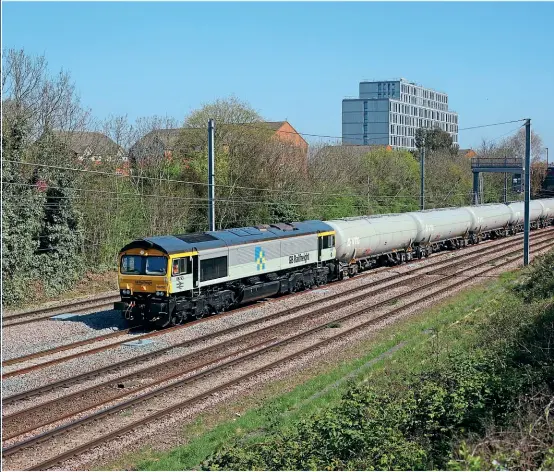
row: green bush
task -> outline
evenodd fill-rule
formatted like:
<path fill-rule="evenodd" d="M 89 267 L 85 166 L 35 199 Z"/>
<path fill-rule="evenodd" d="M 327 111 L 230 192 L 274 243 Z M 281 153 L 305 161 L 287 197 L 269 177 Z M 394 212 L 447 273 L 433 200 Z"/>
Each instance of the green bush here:
<path fill-rule="evenodd" d="M 554 252 L 550 252 L 536 258 L 530 268 L 525 271 L 521 281 L 514 290 L 527 301 L 546 299 L 554 297 Z"/>
<path fill-rule="evenodd" d="M 545 399 L 554 394 L 554 307 L 546 301 L 527 303 L 530 291 L 537 298 L 544 298 L 549 292 L 537 290 L 531 280 L 540 280 L 551 255 L 538 261 L 523 277 L 526 281 L 513 294 L 505 291 L 505 299 L 497 304 L 494 311 L 480 321 L 473 349 L 460 352 L 452 352 L 438 360 L 427 370 L 418 374 L 406 372 L 375 382 L 370 379 L 351 388 L 336 407 L 323 410 L 306 419 L 290 430 L 269 432 L 262 441 L 238 440 L 222 448 L 203 463 L 203 469 L 268 470 L 338 470 L 343 469 L 388 470 L 463 468 L 495 468 L 497 463 L 508 466 L 545 467 L 552 462 L 553 434 L 541 451 L 520 449 L 511 444 L 492 454 L 470 455 L 464 441 L 485 436 L 492 426 L 501 429 L 510 426 L 524 399 L 540 392 Z M 547 439 L 546 431 L 554 431 L 548 418 L 541 423 L 534 421 Z M 541 404 L 533 410 L 534 418 L 540 417 Z M 545 288 L 552 282 L 541 281 Z M 522 289 L 529 282 L 529 291 Z"/>

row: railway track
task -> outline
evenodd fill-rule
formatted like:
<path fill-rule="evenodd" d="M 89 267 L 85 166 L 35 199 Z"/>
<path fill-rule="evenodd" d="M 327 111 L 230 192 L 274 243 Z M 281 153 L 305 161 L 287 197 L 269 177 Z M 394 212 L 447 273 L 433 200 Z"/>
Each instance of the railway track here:
<path fill-rule="evenodd" d="M 145 412 L 146 416 L 137 421 L 127 420 L 123 426 L 108 432 L 103 429 L 103 433 L 92 441 L 88 441 L 47 460 L 32 466 L 31 470 L 43 470 L 105 442 L 169 414 L 174 411 L 196 404 L 209 396 L 226 389 L 281 364 L 324 346 L 331 340 L 342 338 L 356 331 L 378 323 L 437 296 L 449 289 L 455 288 L 477 276 L 483 276 L 494 270 L 514 262 L 519 256 L 521 248 L 493 258 L 496 264 L 483 270 L 476 274 L 464 275 L 489 264 L 492 260 L 486 260 L 447 274 L 439 274 L 440 279 L 416 287 L 408 291 L 371 305 L 362 307 L 348 314 L 332 318 L 334 323 L 346 323 L 356 320 L 369 312 L 381 308 L 386 308 L 386 312 L 349 327 L 336 334 L 296 351 L 292 354 L 273 360 L 258 368 L 224 382 L 216 387 L 196 393 L 192 397 L 163 408 L 153 414 Z M 240 348 L 227 355 L 193 367 L 187 372 L 179 371 L 167 374 L 146 387 L 154 389 L 121 403 L 115 404 L 74 421 L 7 447 L 3 451 L 4 458 L 11 457 L 19 452 L 49 440 L 127 409 L 134 408 L 149 400 L 186 386 L 193 385 L 209 376 L 241 363 L 246 362 L 270 352 L 276 353 L 279 347 L 292 344 L 326 329 L 329 325 L 329 319 L 294 334 L 280 333 L 281 340 L 272 332 L 270 337 L 260 342 L 260 336 L 256 336 L 257 343 Z M 313 310 L 312 315 L 322 311 L 335 312 L 353 302 L 349 299 L 319 310 Z M 533 253 L 552 247 L 553 238 L 533 244 Z M 392 309 L 388 305 L 394 301 L 403 301 L 410 296 L 417 296 L 414 300 Z M 438 284 L 454 279 L 453 283 L 432 291 Z M 184 379 L 173 380 L 203 368 L 207 368 Z M 182 395 L 174 395 L 172 399 L 179 399 Z M 4 428 L 9 424 L 4 417 Z M 236 346 L 240 338 L 233 339 Z M 154 388 L 163 383 L 167 385 Z M 122 421 L 119 416 L 117 424 Z"/>
<path fill-rule="evenodd" d="M 300 305 L 296 307 L 220 331 L 197 338 L 196 342 L 204 341 L 227 334 L 233 330 L 272 320 L 280 316 L 285 316 L 302 310 L 309 306 L 326 302 L 339 296 L 344 296 L 367 290 L 392 280 L 399 279 L 396 285 L 392 284 L 379 289 L 375 293 L 380 293 L 385 290 L 399 285 L 413 279 L 420 273 L 429 274 L 436 273 L 437 269 L 430 273 L 429 271 L 433 266 L 454 267 L 453 261 L 458 261 L 456 265 L 464 264 L 484 255 L 495 253 L 499 250 L 497 245 L 492 246 L 488 245 L 474 251 L 469 254 L 455 254 L 450 260 L 433 262 L 424 266 L 413 269 L 400 274 L 392 274 L 364 285 L 347 290 L 339 295 L 331 295 L 321 298 L 314 302 Z M 91 349 L 8 372 L 2 375 L 2 379 L 10 378 L 73 359 L 118 347 L 125 341 L 119 341 Z M 182 325 L 133 337 L 133 340 L 149 338 L 165 334 L 170 331 L 179 330 L 215 318 L 211 317 L 204 320 L 200 320 Z M 165 354 L 168 349 L 163 349 L 146 354 L 146 358 L 140 356 L 111 366 L 110 371 L 115 367 L 123 367 L 150 359 L 154 356 Z M 500 247 L 501 251 L 519 245 L 519 238 L 506 244 L 506 240 Z M 554 230 L 548 230 L 539 234 L 535 234 L 534 241 L 538 242 L 550 234 L 554 234 Z M 191 345 L 191 341 L 186 341 L 167 348 L 187 347 Z M 64 346 L 44 352 L 55 353 L 64 350 Z M 104 372 L 102 367 L 93 372 L 98 375 Z M 8 397 L 3 400 L 5 404 L 9 404 L 12 397 Z M 221 314 L 216 316 L 226 316 L 236 311 Z M 40 357 L 40 353 L 30 355 L 30 357 Z M 349 279 L 339 283 L 348 283 Z M 76 376 L 75 379 L 82 380 L 82 378 Z M 27 360 L 24 355 L 22 361 Z M 294 297 L 302 294 L 293 294 Z M 248 309 L 249 307 L 239 309 Z"/>
<path fill-rule="evenodd" d="M 167 333 L 169 331 L 189 327 L 197 323 L 202 322 L 237 312 L 237 311 L 251 308 L 251 306 L 246 306 L 218 315 L 212 316 L 203 320 L 194 321 L 181 326 L 174 327 L 141 335 L 136 335 L 120 341 L 76 353 L 56 359 L 53 359 L 16 370 L 3 373 L 2 380 L 19 375 L 86 355 L 92 354 L 120 346 L 123 342 L 150 338 Z M 113 338 L 118 338 L 130 333 L 133 328 L 128 329 L 95 337 L 65 345 L 3 361 L 2 366 L 7 367 L 33 360 L 54 355 L 60 352 L 76 349 L 80 347 Z M 488 251 L 492 244 L 488 244 L 483 248 L 477 249 L 469 254 L 470 255 Z M 537 237 L 554 230 L 537 230 L 533 235 Z M 72 304 L 61 305 L 50 309 L 65 309 L 74 305 Z M 355 277 L 358 278 L 372 275 L 376 272 L 369 271 Z M 522 239 L 522 235 L 517 235 L 512 237 L 514 241 L 507 244 L 511 244 L 516 241 Z M 298 292 L 278 299 L 281 300 L 291 296 L 302 296 Z M 506 238 L 497 242 L 499 246 L 506 245 Z M 333 285 L 336 284 L 348 283 L 351 279 L 339 282 L 334 282 Z M 26 312 L 12 316 L 25 316 L 32 312 Z M 461 258 L 467 255 L 467 253 L 455 256 Z M 37 313 L 44 313 L 44 311 L 36 310 Z M 54 316 L 50 313 L 47 317 Z M 495 242 L 490 242 L 496 246 Z"/>
<path fill-rule="evenodd" d="M 6 328 L 30 323 L 47 319 L 51 317 L 69 310 L 73 313 L 78 314 L 93 309 L 113 309 L 113 302 L 120 300 L 118 294 L 108 295 L 89 300 L 76 301 L 69 303 L 49 307 L 45 307 L 2 316 L 2 328 Z"/>
<path fill-rule="evenodd" d="M 252 325 L 269 321 L 282 316 L 286 316 L 305 309 L 309 305 L 324 303 L 332 299 L 357 293 L 378 286 L 395 279 L 399 279 L 396 285 L 390 285 L 381 288 L 374 292 L 376 294 L 399 285 L 413 279 L 419 274 L 428 272 L 434 266 L 452 267 L 455 262 L 456 265 L 465 264 L 479 257 L 497 252 L 499 248 L 505 250 L 520 244 L 520 237 L 516 236 L 513 241 L 502 240 L 499 244 L 485 246 L 470 253 L 454 254 L 450 260 L 433 262 L 400 274 L 391 274 L 381 279 L 373 281 L 368 284 L 347 290 L 339 295 L 334 294 L 321 298 L 314 302 L 303 304 L 288 310 L 270 315 L 203 336 L 191 341 L 187 341 L 159 350 L 113 365 L 109 369 L 126 367 L 165 354 L 172 349 L 182 347 L 189 347 L 194 342 L 202 342 Z M 90 349 L 4 373 L 2 379 L 13 377 L 84 356 L 119 347 L 122 343 L 131 339 L 126 339 Z M 227 316 L 238 311 L 236 310 L 201 320 L 133 337 L 132 340 L 144 339 L 158 336 L 173 331 L 187 328 L 195 324 L 211 320 L 216 317 Z M 42 357 L 40 352 L 16 359 L 7 361 L 10 365 L 26 361 L 32 358 Z M 554 234 L 554 229 L 535 234 L 533 241 L 539 241 L 550 234 Z M 67 347 L 62 346 L 43 352 L 47 354 L 53 354 L 73 347 Z M 13 401 L 11 396 L 3 399 L 5 405 L 22 398 L 16 395 Z M 90 373 L 95 376 L 106 372 L 106 368 L 100 368 Z M 75 343 L 81 345 L 95 341 L 94 337 L 92 340 Z M 90 377 L 75 376 L 76 382 Z M 368 272 L 356 278 L 372 275 Z M 348 279 L 337 284 L 347 283 L 353 279 Z M 300 292 L 292 296 L 302 296 Z M 238 308 L 238 310 L 247 309 L 251 307 Z M 58 381 L 55 388 L 60 386 Z M 37 392 L 42 393 L 48 390 Z"/>

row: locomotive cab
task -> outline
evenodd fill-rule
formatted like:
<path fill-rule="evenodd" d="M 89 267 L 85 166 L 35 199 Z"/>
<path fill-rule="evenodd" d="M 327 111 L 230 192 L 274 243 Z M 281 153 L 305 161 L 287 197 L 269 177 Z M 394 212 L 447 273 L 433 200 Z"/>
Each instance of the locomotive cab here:
<path fill-rule="evenodd" d="M 137 240 L 122 249 L 119 256 L 118 283 L 122 301 L 114 303 L 114 309 L 121 311 L 126 319 L 134 323 L 161 326 L 165 326 L 170 322 L 172 313 L 175 308 L 174 294 L 190 291 L 198 283 L 193 268 L 198 265 L 196 253 L 170 254 L 164 250 L 160 246 L 156 247 L 144 240 Z"/>

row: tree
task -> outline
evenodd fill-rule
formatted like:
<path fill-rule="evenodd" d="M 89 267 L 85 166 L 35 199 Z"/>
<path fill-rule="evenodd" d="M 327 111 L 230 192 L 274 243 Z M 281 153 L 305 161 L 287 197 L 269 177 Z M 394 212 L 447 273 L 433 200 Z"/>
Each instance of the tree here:
<path fill-rule="evenodd" d="M 39 237 L 45 198 L 40 189 L 32 184 L 28 173 L 23 172 L 21 166 L 11 161 L 22 161 L 24 151 L 25 115 L 21 115 L 18 119 L 11 121 L 3 119 L 2 150 L 2 274 L 3 289 L 2 298 L 4 306 L 29 299 L 35 289 L 34 280 L 40 278 L 39 266 L 35 257 L 40 243 Z"/>
<path fill-rule="evenodd" d="M 216 206 L 216 222 L 218 227 L 238 226 L 252 224 L 269 220 L 273 222 L 272 218 L 295 214 L 284 202 L 274 201 L 275 193 L 263 192 L 264 188 L 279 187 L 280 183 L 275 171 L 279 164 L 279 160 L 287 151 L 287 146 L 273 139 L 274 133 L 263 121 L 262 117 L 248 104 L 232 97 L 218 100 L 191 112 L 185 119 L 184 126 L 176 143 L 174 157 L 186 162 L 185 179 L 203 183 L 207 182 L 208 172 L 207 155 L 208 151 L 207 126 L 209 118 L 215 119 L 215 162 L 216 198 L 220 201 Z M 206 229 L 207 188 L 204 184 L 193 187 L 195 197 L 206 203 L 197 208 L 194 229 Z M 274 212 L 269 209 L 273 206 L 281 208 Z"/>
<path fill-rule="evenodd" d="M 74 87 L 68 74 L 62 71 L 53 77 L 49 74 L 44 56 L 34 57 L 28 55 L 22 50 L 10 50 L 4 52 L 5 61 L 2 70 L 3 100 L 2 117 L 3 133 L 2 137 L 3 171 L 3 209 L 2 222 L 4 255 L 2 273 L 4 284 L 4 299 L 8 304 L 30 299 L 34 293 L 43 289 L 60 290 L 74 281 L 80 268 L 78 260 L 83 245 L 79 243 L 78 224 L 71 221 L 78 219 L 73 196 L 64 192 L 70 192 L 73 186 L 63 173 L 29 164 L 33 162 L 55 164 L 60 166 L 73 164 L 62 143 L 52 143 L 52 130 L 72 131 L 83 128 L 88 118 L 88 112 L 82 108 Z M 56 265 L 62 269 L 47 274 L 43 271 Z M 56 250 L 45 250 L 44 244 L 50 244 L 52 249 L 57 240 Z M 60 187 L 62 194 L 52 193 L 53 187 Z"/>
<path fill-rule="evenodd" d="M 524 159 L 525 155 L 526 137 L 526 132 L 525 127 L 520 127 L 516 134 L 502 141 L 498 147 L 498 151 L 501 155 L 503 153 L 509 157 L 516 157 Z M 538 134 L 531 130 L 531 160 L 534 162 L 540 161 L 545 152 L 545 150 L 542 139 Z"/>
<path fill-rule="evenodd" d="M 438 127 L 431 129 L 417 128 L 415 135 L 415 144 L 417 149 L 421 150 L 424 145 L 427 152 L 443 150 L 447 151 L 453 154 L 458 152 L 458 146 L 454 145 L 452 136 L 447 132 Z"/>
<path fill-rule="evenodd" d="M 453 206 L 463 206 L 471 203 L 472 178 L 471 165 L 471 160 L 458 153 L 454 154 L 447 150 L 442 149 L 426 153 L 425 194 L 425 200 L 426 208 Z"/>
<path fill-rule="evenodd" d="M 76 131 L 85 129 L 90 120 L 90 111 L 82 108 L 79 97 L 68 73 L 62 70 L 58 74 L 53 76 L 49 74 L 47 61 L 44 56 L 32 57 L 23 50 L 10 49 L 4 52 L 5 62 L 2 73 L 3 104 L 6 109 L 3 119 L 25 123 L 24 140 L 25 145 L 32 143 L 48 130 Z"/>
<path fill-rule="evenodd" d="M 232 95 L 231 97 L 216 100 L 212 103 L 203 104 L 200 108 L 189 113 L 185 119 L 184 127 L 201 128 L 207 128 L 208 119 L 215 119 L 217 124 L 231 124 L 254 123 L 263 121 L 262 117 L 247 103 L 242 101 Z"/>
<path fill-rule="evenodd" d="M 419 191 L 419 165 L 410 152 L 403 150 L 393 150 L 389 151 L 380 146 L 366 154 L 363 160 L 365 171 L 361 176 L 367 175 L 368 213 L 403 212 L 416 210 L 418 206 L 418 200 L 416 196 Z"/>
<path fill-rule="evenodd" d="M 43 216 L 41 223 L 37 253 L 38 268 L 46 290 L 47 294 L 57 294 L 80 278 L 84 271 L 83 246 L 84 236 L 82 216 L 78 208 L 79 203 L 77 193 L 75 189 L 79 177 L 71 171 L 38 167 L 34 171 L 33 182 L 43 182 L 45 197 Z M 51 132 L 46 132 L 34 145 L 32 151 L 33 160 L 37 162 L 43 162 L 48 160 L 50 156 L 56 156 L 61 161 L 65 160 L 63 156 L 68 154 L 67 146 Z"/>
<path fill-rule="evenodd" d="M 525 133 L 525 127 L 520 127 L 518 131 L 513 135 L 503 140 L 499 144 L 492 141 L 483 140 L 478 153 L 480 157 L 501 159 L 508 158 L 515 158 L 519 159 L 523 162 L 525 155 L 526 138 Z M 538 134 L 531 130 L 531 192 L 533 196 L 539 193 L 543 182 L 546 176 L 546 164 L 541 161 L 544 150 L 542 139 Z M 503 193 L 504 181 L 504 174 L 484 174 L 485 202 L 490 201 L 498 201 Z M 508 192 L 511 193 L 511 183 L 508 187 Z M 509 194 L 508 199 L 512 199 Z"/>

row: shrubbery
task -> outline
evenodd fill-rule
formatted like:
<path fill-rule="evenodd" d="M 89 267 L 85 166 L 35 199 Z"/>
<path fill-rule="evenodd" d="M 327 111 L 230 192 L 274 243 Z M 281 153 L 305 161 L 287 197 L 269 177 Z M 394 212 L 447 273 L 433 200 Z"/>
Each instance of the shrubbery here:
<path fill-rule="evenodd" d="M 530 269 L 525 272 L 519 285 L 516 290 L 526 301 L 531 301 L 554 297 L 554 252 L 551 252 L 534 260 Z"/>
<path fill-rule="evenodd" d="M 450 353 L 427 370 L 419 373 L 406 372 L 383 379 L 374 377 L 351 388 L 336 407 L 318 412 L 291 429 L 274 431 L 264 436 L 262 441 L 239 440 L 221 450 L 204 462 L 203 469 L 330 470 L 434 469 L 477 468 L 547 468 L 553 465 L 554 440 L 552 420 L 548 415 L 553 406 L 554 380 L 554 305 L 544 298 L 554 283 L 551 273 L 554 253 L 540 259 L 521 277 L 525 282 L 511 293 L 506 292 L 504 299 L 486 319 L 479 320 L 476 339 L 473 349 Z M 491 430 L 531 431 L 535 427 L 537 431 L 516 442 L 512 436 L 504 437 L 502 442 L 486 441 Z M 471 453 L 468 444 L 473 442 L 490 446 Z M 534 433 L 542 439 L 533 441 L 529 439 Z"/>

